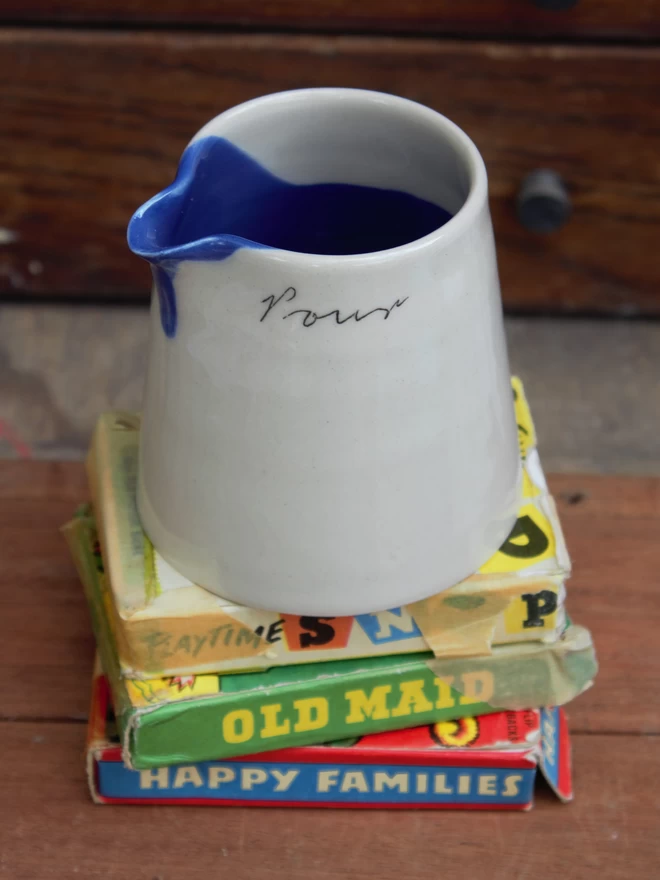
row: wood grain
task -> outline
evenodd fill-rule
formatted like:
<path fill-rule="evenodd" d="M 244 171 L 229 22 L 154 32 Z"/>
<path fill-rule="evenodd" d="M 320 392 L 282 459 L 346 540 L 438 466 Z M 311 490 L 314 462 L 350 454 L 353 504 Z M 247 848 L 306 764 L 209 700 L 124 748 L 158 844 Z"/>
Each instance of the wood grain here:
<path fill-rule="evenodd" d="M 63 31 L 0 31 L 0 104 L 4 124 L 0 133 L 1 289 L 7 295 L 145 297 L 149 282 L 147 268 L 129 254 L 125 242 L 125 225 L 136 206 L 171 181 L 180 152 L 198 127 L 221 110 L 259 94 L 303 86 L 357 86 L 399 93 L 442 110 L 468 131 L 484 154 L 490 173 L 492 205 L 506 306 L 517 309 L 583 311 L 623 314 L 660 313 L 659 266 L 656 256 L 660 209 L 657 157 L 660 141 L 660 50 L 653 48 L 602 48 L 376 38 Z M 540 166 L 556 168 L 567 180 L 574 204 L 573 217 L 560 232 L 544 237 L 525 232 L 516 221 L 513 201 L 524 174 Z"/>
<path fill-rule="evenodd" d="M 550 487 L 557 501 L 562 519 L 568 518 L 572 521 L 581 517 L 592 519 L 598 517 L 660 519 L 660 479 L 637 480 L 613 476 L 605 480 L 594 474 L 582 475 L 556 474 L 550 477 Z M 575 528 L 579 528 L 576 521 Z"/>
<path fill-rule="evenodd" d="M 346 0 L 254 0 L 248 6 L 241 0 L 191 0 L 59 0 L 7 0 L 2 6 L 1 21 L 41 21 L 152 24 L 206 25 L 247 28 L 308 29 L 335 31 L 380 31 L 469 35 L 520 35 L 538 37 L 589 37 L 649 40 L 660 34 L 660 5 L 657 0 L 638 0 L 634 3 L 617 0 L 582 0 L 572 9 L 562 12 L 541 10 L 530 0 L 438 0 L 410 0 L 404 4 L 396 0 L 364 0 L 358 3 Z"/>
<path fill-rule="evenodd" d="M 19 462 L 0 459 L 0 502 L 3 506 L 1 513 L 11 521 L 11 506 L 14 501 L 22 502 L 31 501 L 38 510 L 40 503 L 59 501 L 69 505 L 81 503 L 87 496 L 87 484 L 84 469 L 78 462 L 23 461 Z"/>
<path fill-rule="evenodd" d="M 82 877 L 109 880 L 203 880 L 218 876 L 241 880 L 343 880 L 347 877 L 399 880 L 403 877 L 436 880 L 440 866 L 494 880 L 540 875 L 546 880 L 649 880 L 656 877 L 660 848 L 657 832 L 658 804 L 654 782 L 660 773 L 660 739 L 651 737 L 585 735 L 573 737 L 576 801 L 570 806 L 561 806 L 547 790 L 539 789 L 532 813 L 487 813 L 398 811 L 164 807 L 118 808 L 93 806 L 86 793 L 83 764 L 84 729 L 80 724 L 3 724 L 3 797 L 0 803 L 0 845 L 5 873 L 14 880 Z"/>

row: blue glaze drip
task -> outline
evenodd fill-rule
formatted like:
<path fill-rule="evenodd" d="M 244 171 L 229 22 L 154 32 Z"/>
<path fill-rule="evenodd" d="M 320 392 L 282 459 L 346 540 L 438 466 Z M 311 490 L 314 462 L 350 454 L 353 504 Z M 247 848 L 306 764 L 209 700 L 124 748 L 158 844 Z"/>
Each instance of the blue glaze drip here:
<path fill-rule="evenodd" d="M 435 204 L 400 191 L 337 183 L 292 184 L 272 174 L 247 154 L 223 138 L 207 137 L 195 142 L 184 151 L 174 183 L 139 208 L 131 220 L 128 229 L 128 242 L 131 250 L 151 263 L 159 299 L 163 330 L 169 338 L 176 334 L 177 312 L 174 280 L 178 263 L 183 260 L 223 260 L 239 248 L 274 248 L 303 253 L 331 255 L 359 254 L 385 250 L 412 242 L 437 229 L 452 217 L 449 213 Z"/>
<path fill-rule="evenodd" d="M 168 270 L 165 266 L 159 266 L 152 264 L 151 269 L 155 287 L 159 300 L 160 315 L 162 327 L 167 337 L 171 338 L 175 337 L 177 326 L 177 310 L 174 286 L 174 276 L 176 272 L 176 265 Z"/>

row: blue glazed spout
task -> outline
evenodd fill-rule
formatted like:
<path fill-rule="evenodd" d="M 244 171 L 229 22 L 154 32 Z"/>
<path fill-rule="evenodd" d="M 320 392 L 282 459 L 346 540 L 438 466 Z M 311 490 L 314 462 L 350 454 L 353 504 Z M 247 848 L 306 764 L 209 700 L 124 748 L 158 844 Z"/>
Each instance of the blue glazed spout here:
<path fill-rule="evenodd" d="M 162 327 L 169 339 L 175 336 L 178 320 L 174 280 L 179 263 L 183 260 L 223 260 L 240 247 L 261 247 L 260 243 L 227 231 L 233 226 L 229 215 L 237 200 L 231 197 L 241 173 L 239 157 L 252 162 L 222 138 L 204 138 L 188 147 L 182 156 L 174 182 L 143 205 L 135 212 L 128 226 L 128 242 L 130 249 L 150 263 L 159 302 Z"/>
<path fill-rule="evenodd" d="M 450 219 L 451 215 L 439 206 L 402 191 L 339 183 L 294 184 L 279 178 L 225 138 L 210 136 L 194 141 L 184 152 L 174 182 L 137 210 L 128 225 L 128 244 L 132 251 L 150 262 L 158 295 L 163 329 L 168 338 L 175 336 L 178 322 L 175 286 L 177 267 L 182 260 L 223 261 L 239 248 L 273 248 L 301 253 L 325 255 L 341 255 L 376 252 L 403 245 L 429 234 Z"/>

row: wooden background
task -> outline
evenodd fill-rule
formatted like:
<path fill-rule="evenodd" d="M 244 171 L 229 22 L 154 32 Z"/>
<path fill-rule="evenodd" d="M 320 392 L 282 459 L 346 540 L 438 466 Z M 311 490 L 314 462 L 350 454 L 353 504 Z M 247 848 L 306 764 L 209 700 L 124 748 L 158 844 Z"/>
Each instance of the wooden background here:
<path fill-rule="evenodd" d="M 569 10 L 548 12 L 525 0 L 386 0 L 359 2 L 355 0 L 255 0 L 248 4 L 241 0 L 6 0 L 2 5 L 2 15 L 7 22 L 92 22 L 104 24 L 128 23 L 134 26 L 165 25 L 207 25 L 243 28 L 411 33 L 441 33 L 445 34 L 542 37 L 652 40 L 660 36 L 657 0 L 583 0 Z"/>
<path fill-rule="evenodd" d="M 505 305 L 511 310 L 536 313 L 660 314 L 660 261 L 656 250 L 660 231 L 660 48 L 660 0 L 582 0 L 571 10 L 556 13 L 539 9 L 529 0 L 428 0 L 371 2 L 281 0 L 274 2 L 151 0 L 12 1 L 0 8 L 0 296 L 9 299 L 147 300 L 149 282 L 148 269 L 129 253 L 125 241 L 126 223 L 137 206 L 172 180 L 179 155 L 190 137 L 206 120 L 230 106 L 260 94 L 299 87 L 333 85 L 378 89 L 415 99 L 446 113 L 472 136 L 487 161 Z M 516 217 L 514 198 L 526 173 L 548 167 L 563 175 L 573 202 L 573 215 L 560 231 L 544 236 L 525 231 Z"/>
<path fill-rule="evenodd" d="M 606 321 L 605 316 L 660 316 L 660 0 L 582 0 L 565 12 L 543 11 L 530 0 L 128 0 L 5 0 L 0 6 L 0 456 L 58 461 L 0 461 L 0 738 L 5 762 L 0 780 L 0 876 L 20 880 L 59 878 L 290 880 L 361 878 L 435 880 L 442 871 L 495 880 L 656 880 L 660 861 L 658 841 L 660 726 L 656 694 L 660 671 L 657 643 L 660 512 L 660 321 Z M 80 586 L 58 528 L 88 492 L 80 459 L 99 411 L 140 406 L 148 330 L 148 270 L 126 250 L 125 228 L 133 209 L 172 179 L 180 152 L 201 123 L 237 101 L 279 89 L 332 84 L 380 89 L 423 101 L 453 117 L 476 140 L 488 164 L 505 306 L 521 314 L 506 320 L 512 367 L 526 380 L 547 471 L 595 471 L 551 478 L 575 567 L 568 600 L 572 616 L 592 630 L 602 666 L 597 685 L 569 707 L 575 758 L 576 803 L 564 809 L 542 790 L 531 815 L 349 811 L 118 809 L 93 807 L 84 785 L 83 754 L 93 642 Z M 543 166 L 562 173 L 572 197 L 573 213 L 564 229 L 545 237 L 526 232 L 515 217 L 515 197 L 524 175 Z M 657 477 L 603 477 L 624 471 Z M 28 638 L 35 651 L 16 661 Z"/>

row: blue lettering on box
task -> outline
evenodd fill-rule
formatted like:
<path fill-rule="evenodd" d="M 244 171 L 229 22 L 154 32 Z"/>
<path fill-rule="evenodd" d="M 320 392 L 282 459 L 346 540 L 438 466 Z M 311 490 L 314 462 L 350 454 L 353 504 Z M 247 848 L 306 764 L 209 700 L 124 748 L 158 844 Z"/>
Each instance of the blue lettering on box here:
<path fill-rule="evenodd" d="M 360 626 L 373 644 L 380 644 L 420 637 L 421 633 L 413 618 L 405 608 L 396 608 L 390 610 L 374 613 L 357 615 L 356 619 Z"/>

